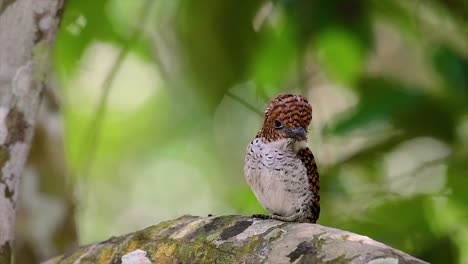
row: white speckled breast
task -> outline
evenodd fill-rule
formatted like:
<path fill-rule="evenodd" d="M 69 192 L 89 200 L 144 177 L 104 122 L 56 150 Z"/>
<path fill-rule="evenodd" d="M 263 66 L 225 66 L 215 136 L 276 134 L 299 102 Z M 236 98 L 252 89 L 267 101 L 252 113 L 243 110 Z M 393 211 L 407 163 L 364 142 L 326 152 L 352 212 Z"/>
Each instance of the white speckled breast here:
<path fill-rule="evenodd" d="M 308 185 L 308 181 L 306 169 L 301 160 L 298 158 L 296 153 L 302 148 L 307 146 L 307 142 L 295 142 L 290 139 L 284 139 L 268 143 L 264 143 L 261 138 L 257 138 L 248 145 L 244 166 L 244 173 L 249 184 L 258 200 L 264 208 L 274 214 L 282 216 L 290 216 L 296 213 L 301 207 L 305 203 L 310 199 L 311 195 Z"/>

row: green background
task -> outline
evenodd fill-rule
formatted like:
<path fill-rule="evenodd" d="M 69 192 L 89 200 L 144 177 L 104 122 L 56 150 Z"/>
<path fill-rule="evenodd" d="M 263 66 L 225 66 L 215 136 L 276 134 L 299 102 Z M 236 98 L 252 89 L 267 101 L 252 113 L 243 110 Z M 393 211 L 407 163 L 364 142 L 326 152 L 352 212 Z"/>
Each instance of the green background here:
<path fill-rule="evenodd" d="M 365 235 L 433 263 L 468 263 L 468 2 L 461 0 L 408 1 L 404 0 L 352 1 L 308 0 L 246 1 L 134 0 L 68 1 L 55 47 L 55 68 L 60 88 L 65 129 L 66 157 L 71 168 L 76 193 L 80 244 L 99 241 L 185 214 L 206 215 L 265 213 L 244 181 L 242 166 L 245 147 L 261 126 L 263 110 L 268 99 L 280 92 L 288 91 L 306 94 L 313 107 L 313 120 L 310 128 L 310 146 L 316 157 L 321 177 L 322 212 L 318 223 Z"/>

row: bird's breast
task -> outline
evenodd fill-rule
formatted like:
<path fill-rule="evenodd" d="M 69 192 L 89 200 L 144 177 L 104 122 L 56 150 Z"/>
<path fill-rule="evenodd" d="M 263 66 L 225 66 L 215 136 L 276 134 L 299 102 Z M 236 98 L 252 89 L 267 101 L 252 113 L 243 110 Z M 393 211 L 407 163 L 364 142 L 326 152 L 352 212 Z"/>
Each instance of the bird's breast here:
<path fill-rule="evenodd" d="M 257 198 L 264 208 L 273 213 L 284 216 L 293 215 L 296 211 L 309 197 L 308 181 L 306 169 L 302 162 L 297 155 L 293 148 L 288 148 L 285 142 L 265 143 L 260 139 L 256 139 L 248 145 L 244 168 L 244 172 L 247 180 Z"/>

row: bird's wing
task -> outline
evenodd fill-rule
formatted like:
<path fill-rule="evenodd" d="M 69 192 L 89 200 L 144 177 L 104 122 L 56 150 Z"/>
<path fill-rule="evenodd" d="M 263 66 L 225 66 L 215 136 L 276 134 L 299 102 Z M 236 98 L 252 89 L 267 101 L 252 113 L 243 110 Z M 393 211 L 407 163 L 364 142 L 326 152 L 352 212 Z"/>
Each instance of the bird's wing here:
<path fill-rule="evenodd" d="M 298 155 L 301 160 L 306 168 L 307 171 L 309 187 L 313 195 L 309 207 L 310 205 L 311 214 L 310 219 L 312 223 L 315 223 L 319 217 L 320 211 L 320 188 L 319 175 L 316 163 L 313 154 L 309 148 L 305 148 L 299 151 Z"/>

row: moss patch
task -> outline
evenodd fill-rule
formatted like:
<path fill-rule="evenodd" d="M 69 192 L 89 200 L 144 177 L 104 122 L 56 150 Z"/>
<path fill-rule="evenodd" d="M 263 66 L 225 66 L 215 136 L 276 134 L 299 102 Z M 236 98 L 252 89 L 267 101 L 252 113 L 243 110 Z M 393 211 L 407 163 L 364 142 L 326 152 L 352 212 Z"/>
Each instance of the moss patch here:
<path fill-rule="evenodd" d="M 171 243 L 160 244 L 159 246 L 153 257 L 156 264 L 157 263 L 176 263 L 176 259 L 174 257 L 174 253 L 176 250 L 176 245 Z"/>
<path fill-rule="evenodd" d="M 4 164 L 10 159 L 10 155 L 8 149 L 4 146 L 0 146 L 0 168 L 3 168 Z"/>
<path fill-rule="evenodd" d="M 7 138 L 5 144 L 7 146 L 11 145 L 17 142 L 24 142 L 25 140 L 26 134 L 26 130 L 29 126 L 29 125 L 25 119 L 24 113 L 20 111 L 19 112 L 15 107 L 11 108 L 6 118 L 6 124 L 8 133 Z"/>

